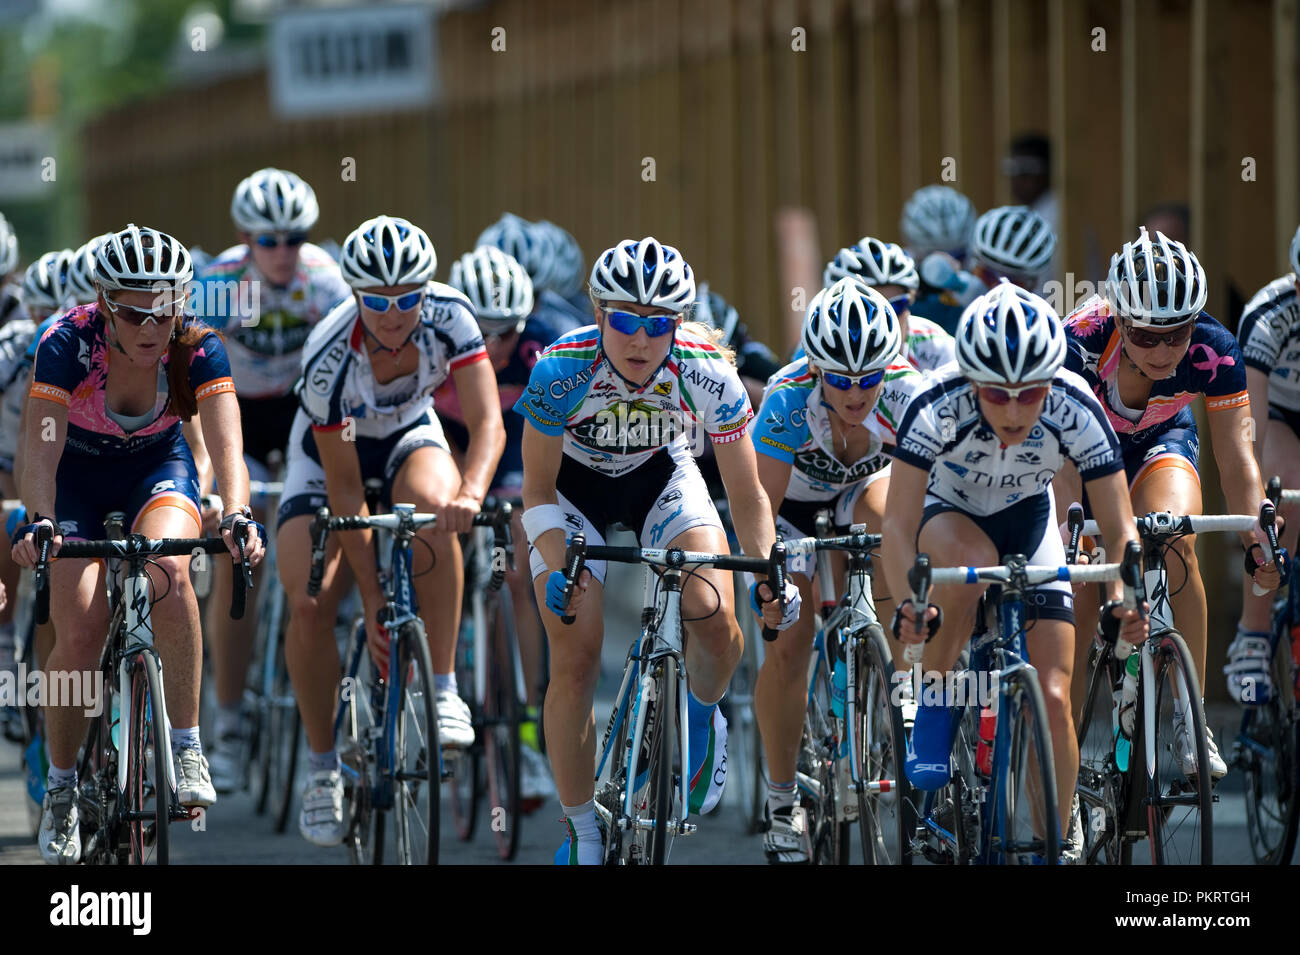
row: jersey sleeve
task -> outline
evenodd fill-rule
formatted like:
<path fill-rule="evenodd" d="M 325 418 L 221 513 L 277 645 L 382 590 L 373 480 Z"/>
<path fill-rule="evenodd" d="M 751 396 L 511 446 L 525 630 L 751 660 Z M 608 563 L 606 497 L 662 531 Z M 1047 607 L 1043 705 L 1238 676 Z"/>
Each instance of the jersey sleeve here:
<path fill-rule="evenodd" d="M 1123 455 L 1116 435 L 1100 403 L 1081 381 L 1077 379 L 1072 383 L 1067 383 L 1061 388 L 1054 388 L 1050 400 L 1053 406 L 1047 410 L 1059 432 L 1060 441 L 1067 456 L 1075 463 L 1081 478 L 1085 483 L 1124 469 Z"/>
<path fill-rule="evenodd" d="M 88 369 L 79 358 L 82 340 L 71 323 L 61 322 L 53 325 L 39 338 L 31 387 L 29 392 L 31 396 L 50 400 L 66 406 L 70 405 L 73 393 L 86 377 Z"/>
<path fill-rule="evenodd" d="M 1255 368 L 1270 375 L 1281 358 L 1282 349 L 1286 346 L 1289 326 L 1285 312 L 1269 308 L 1258 300 L 1262 297 L 1258 295 L 1247 306 L 1240 323 L 1238 338 L 1246 366 Z"/>
<path fill-rule="evenodd" d="M 922 388 L 925 382 L 923 375 L 906 363 L 892 365 L 887 369 L 882 389 L 873 412 L 878 432 L 886 445 L 897 444 L 897 431 L 913 394 Z"/>
<path fill-rule="evenodd" d="M 225 393 L 235 394 L 235 390 L 229 362 L 224 345 L 216 334 L 209 331 L 192 351 L 189 369 L 189 379 L 197 401 L 200 402 L 215 395 Z"/>
<path fill-rule="evenodd" d="M 447 296 L 436 304 L 434 311 L 435 330 L 447 345 L 447 359 L 451 372 L 488 357 L 484 340 L 471 307 L 463 297 L 456 293 L 456 297 Z"/>
<path fill-rule="evenodd" d="M 934 385 L 927 389 L 918 391 L 909 396 L 896 432 L 896 443 L 891 452 L 894 458 L 925 471 L 930 471 L 946 443 L 943 438 L 944 431 L 940 428 L 936 405 L 945 401 L 942 385 Z M 955 426 L 950 429 L 955 434 Z"/>
<path fill-rule="evenodd" d="M 752 441 L 757 452 L 789 464 L 793 464 L 796 451 L 805 443 L 808 433 L 806 402 L 809 391 L 793 382 L 788 381 L 778 383 L 766 391 L 752 430 Z"/>
<path fill-rule="evenodd" d="M 1237 339 L 1222 326 L 1204 314 L 1187 356 L 1201 386 L 1199 390 L 1205 397 L 1207 411 L 1211 412 L 1235 409 L 1249 405 L 1246 376 L 1246 363 Z M 1203 336 L 1199 333 L 1203 328 L 1209 333 Z"/>
<path fill-rule="evenodd" d="M 591 379 L 598 338 L 570 334 L 561 338 L 543 352 L 530 372 L 528 385 L 513 407 L 529 424 L 542 433 L 553 436 L 562 434 L 570 411 L 581 401 L 586 392 L 585 386 Z"/>
<path fill-rule="evenodd" d="M 729 362 L 719 361 L 714 367 L 723 386 L 721 395 L 710 401 L 704 422 L 706 432 L 714 444 L 731 443 L 745 436 L 750 421 L 754 415 L 749 397 L 735 369 Z"/>

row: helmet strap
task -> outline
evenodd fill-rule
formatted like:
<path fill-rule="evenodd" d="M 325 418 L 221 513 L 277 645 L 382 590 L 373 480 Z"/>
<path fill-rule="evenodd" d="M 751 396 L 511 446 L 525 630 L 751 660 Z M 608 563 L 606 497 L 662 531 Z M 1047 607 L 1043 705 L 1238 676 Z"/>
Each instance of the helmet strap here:
<path fill-rule="evenodd" d="M 365 321 L 361 318 L 361 324 L 366 335 L 377 343 L 377 347 L 369 349 L 369 354 L 373 355 L 382 352 L 388 353 L 392 359 L 395 367 L 398 363 L 400 354 L 413 337 L 419 325 L 419 320 L 414 324 L 410 332 L 400 345 L 395 348 L 390 348 L 382 343 L 369 328 Z"/>

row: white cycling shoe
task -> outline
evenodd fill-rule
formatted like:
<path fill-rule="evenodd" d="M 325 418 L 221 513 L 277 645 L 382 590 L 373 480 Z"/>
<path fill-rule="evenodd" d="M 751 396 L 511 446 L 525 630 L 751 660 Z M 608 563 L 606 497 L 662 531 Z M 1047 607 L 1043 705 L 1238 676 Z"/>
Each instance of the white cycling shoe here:
<path fill-rule="evenodd" d="M 764 835 L 763 846 L 768 863 L 774 865 L 808 865 L 811 858 L 811 843 L 808 831 L 806 809 L 797 805 L 788 809 L 779 809 L 774 812 L 769 807 L 765 807 L 767 830 Z"/>
<path fill-rule="evenodd" d="M 47 792 L 44 797 L 39 834 L 39 845 L 41 856 L 46 863 L 64 865 L 76 864 L 81 860 L 82 849 L 80 837 L 77 792 L 75 786 L 63 786 Z"/>
<path fill-rule="evenodd" d="M 444 690 L 437 693 L 435 699 L 437 714 L 439 741 L 440 746 L 444 748 L 467 748 L 473 744 L 475 737 L 470 710 L 464 700 L 454 691 Z"/>
<path fill-rule="evenodd" d="M 1181 768 L 1184 774 L 1190 776 L 1195 774 L 1197 769 L 1196 753 L 1184 720 L 1176 718 L 1174 730 L 1174 742 L 1175 750 L 1180 756 Z M 1218 751 L 1211 729 L 1205 727 L 1208 759 L 1211 779 L 1216 781 L 1227 775 L 1227 766 Z"/>
<path fill-rule="evenodd" d="M 186 807 L 209 807 L 215 804 L 217 797 L 211 778 L 208 762 L 201 751 L 186 746 L 173 754 L 177 780 L 177 794 L 179 803 Z"/>
<path fill-rule="evenodd" d="M 341 774 L 337 769 L 313 772 L 309 777 L 303 791 L 299 823 L 300 832 L 307 841 L 320 847 L 331 847 L 341 844 L 345 832 L 343 810 L 344 787 Z"/>

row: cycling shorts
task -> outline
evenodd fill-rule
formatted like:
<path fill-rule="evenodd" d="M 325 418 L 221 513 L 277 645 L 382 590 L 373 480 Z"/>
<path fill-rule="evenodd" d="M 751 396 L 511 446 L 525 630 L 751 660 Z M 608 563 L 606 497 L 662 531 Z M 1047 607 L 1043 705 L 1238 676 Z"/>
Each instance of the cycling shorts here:
<path fill-rule="evenodd" d="M 1130 491 L 1134 490 L 1141 480 L 1162 467 L 1180 467 L 1191 472 L 1198 482 L 1199 439 L 1195 418 L 1190 409 L 1185 408 L 1173 418 L 1134 439 L 1130 435 L 1122 434 L 1118 435 Z"/>
<path fill-rule="evenodd" d="M 1276 420 L 1285 423 L 1296 436 L 1300 438 L 1300 411 L 1288 409 L 1270 403 L 1268 415 L 1269 420 Z"/>
<path fill-rule="evenodd" d="M 312 515 L 328 502 L 325 473 L 321 464 L 310 420 L 304 412 L 298 412 L 290 435 L 285 482 L 277 517 L 278 525 L 294 517 Z M 448 451 L 442 428 L 431 411 L 404 429 L 382 438 L 356 437 L 354 442 L 360 466 L 362 480 L 379 479 L 383 480 L 382 503 L 391 508 L 392 487 L 399 470 L 412 453 L 423 447 L 435 447 Z"/>
<path fill-rule="evenodd" d="M 891 469 L 887 466 L 863 480 L 839 492 L 837 496 L 821 501 L 805 501 L 785 499 L 779 507 L 776 523 L 776 531 L 785 539 L 790 539 L 816 536 L 816 516 L 819 511 L 829 508 L 832 519 L 832 533 L 836 535 L 847 534 L 853 522 L 853 514 L 857 503 L 870 485 L 889 476 Z M 811 577 L 816 571 L 816 556 L 803 554 L 788 557 L 787 565 L 788 571 Z"/>
<path fill-rule="evenodd" d="M 927 495 L 921 525 L 942 513 L 953 512 L 963 514 L 980 528 L 994 546 L 1001 558 L 1014 554 L 1026 555 L 1030 565 L 1059 567 L 1065 565 L 1065 549 L 1058 529 L 1052 492 L 1048 490 L 1016 503 L 994 514 L 980 517 L 968 514 L 960 508 L 932 495 Z M 1054 581 L 1034 588 L 1025 598 L 1026 619 L 1053 619 L 1074 623 L 1072 590 L 1068 582 Z M 934 555 L 933 566 L 947 566 L 952 562 L 940 555 Z"/>
<path fill-rule="evenodd" d="M 98 455 L 87 455 L 65 448 L 57 470 L 55 511 L 65 539 L 100 540 L 106 537 L 104 518 L 110 511 L 122 511 L 126 515 L 128 532 L 136 532 L 141 516 L 157 507 L 168 506 L 181 508 L 194 519 L 193 534 L 197 534 L 201 525 L 198 475 L 189 446 L 178 427 L 175 439 L 132 455 L 109 459 Z"/>
<path fill-rule="evenodd" d="M 641 547 L 665 548 L 684 531 L 705 525 L 723 531 L 721 521 L 693 459 L 677 464 L 666 451 L 661 450 L 634 470 L 616 477 L 601 474 L 565 454 L 556 482 L 558 503 L 565 514 L 565 537 L 581 532 L 589 545 L 603 545 L 610 526 L 621 526 L 638 533 Z M 548 570 L 542 555 L 530 544 L 529 555 L 532 577 L 537 578 Z M 592 560 L 586 563 L 596 581 L 604 583 L 607 562 Z"/>

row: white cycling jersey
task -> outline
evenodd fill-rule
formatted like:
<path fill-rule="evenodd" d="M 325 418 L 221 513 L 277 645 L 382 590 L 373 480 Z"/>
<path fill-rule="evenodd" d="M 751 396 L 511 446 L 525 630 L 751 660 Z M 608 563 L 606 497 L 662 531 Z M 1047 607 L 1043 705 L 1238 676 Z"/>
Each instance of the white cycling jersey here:
<path fill-rule="evenodd" d="M 1084 482 L 1124 469 L 1118 440 L 1099 403 L 1080 376 L 1063 368 L 1056 372 L 1040 418 L 1020 445 L 1005 447 L 981 414 L 973 385 L 955 365 L 943 373 L 930 377 L 928 386 L 914 395 L 903 416 L 894 455 L 898 460 L 929 472 L 928 493 L 974 516 L 990 516 L 1019 501 L 1044 491 L 1067 459 L 1075 463 Z"/>
<path fill-rule="evenodd" d="M 309 243 L 300 246 L 299 265 L 291 282 L 283 288 L 276 287 L 260 275 L 245 244 L 227 249 L 196 273 L 197 290 L 192 303 L 196 316 L 222 333 L 239 397 L 254 400 L 281 397 L 289 393 L 299 373 L 304 345 L 315 326 L 344 298 L 352 299 L 351 290 L 343 279 L 337 264 L 323 249 Z"/>
<path fill-rule="evenodd" d="M 25 374 L 32 364 L 25 355 L 37 331 L 37 325 L 26 318 L 12 320 L 0 328 L 0 410 L 0 470 L 12 471 L 23 404 L 26 397 Z"/>
<path fill-rule="evenodd" d="M 1247 367 L 1253 367 L 1268 374 L 1268 403 L 1292 411 L 1300 411 L 1300 295 L 1296 294 L 1296 275 L 1288 274 L 1269 283 L 1247 303 L 1239 325 L 1238 338 Z"/>
<path fill-rule="evenodd" d="M 297 387 L 301 406 L 317 429 L 343 428 L 352 419 L 357 437 L 385 438 L 415 424 L 433 407 L 433 393 L 454 370 L 487 357 L 484 341 L 467 298 L 450 286 L 432 281 L 428 283 L 420 319 L 411 340 L 421 352 L 417 371 L 384 384 L 377 383 L 370 359 L 371 342 L 359 317 L 355 298 L 345 299 L 314 328 L 303 350 L 302 377 Z"/>
<path fill-rule="evenodd" d="M 913 314 L 908 315 L 908 335 L 904 342 L 902 356 L 912 363 L 918 370 L 932 373 L 956 360 L 955 339 L 939 325 L 927 318 Z"/>

